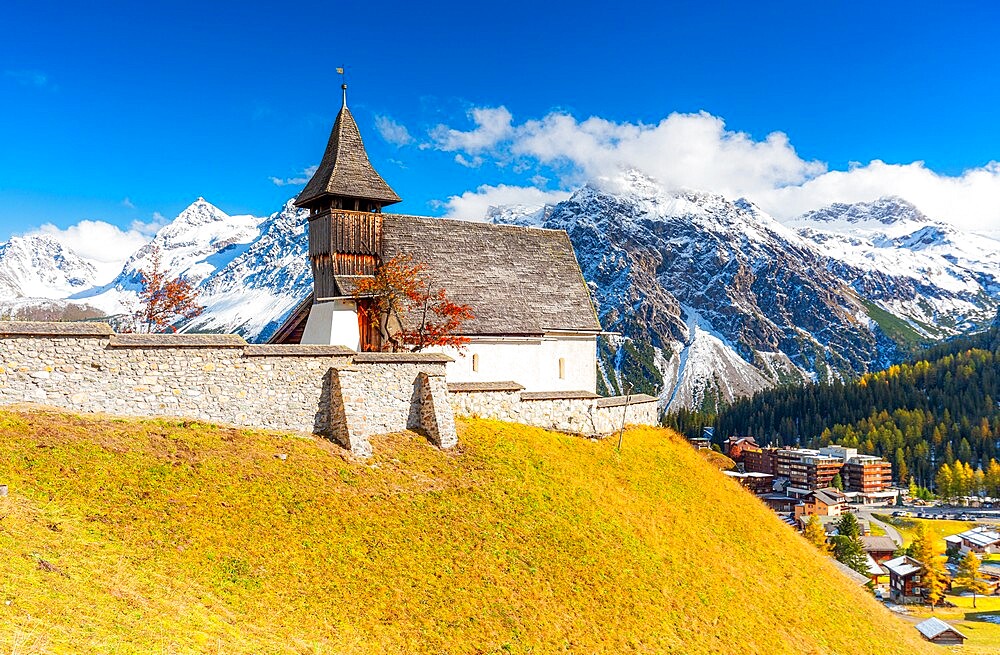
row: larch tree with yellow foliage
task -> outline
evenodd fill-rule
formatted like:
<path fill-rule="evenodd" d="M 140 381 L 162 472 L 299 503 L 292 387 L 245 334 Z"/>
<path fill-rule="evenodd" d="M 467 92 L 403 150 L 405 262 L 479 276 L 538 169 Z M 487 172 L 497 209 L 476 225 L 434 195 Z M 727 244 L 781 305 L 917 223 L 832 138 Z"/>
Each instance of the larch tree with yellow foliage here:
<path fill-rule="evenodd" d="M 825 554 L 829 554 L 831 549 L 827 539 L 826 533 L 821 521 L 817 515 L 811 515 L 807 521 L 803 530 L 803 536 L 818 549 Z"/>
<path fill-rule="evenodd" d="M 919 561 L 923 567 L 921 574 L 920 587 L 925 589 L 925 596 L 933 609 L 944 597 L 947 587 L 948 577 L 944 567 L 944 556 L 938 553 L 932 537 L 929 533 L 925 523 L 917 523 L 916 533 L 913 541 L 910 546 L 910 556 Z"/>

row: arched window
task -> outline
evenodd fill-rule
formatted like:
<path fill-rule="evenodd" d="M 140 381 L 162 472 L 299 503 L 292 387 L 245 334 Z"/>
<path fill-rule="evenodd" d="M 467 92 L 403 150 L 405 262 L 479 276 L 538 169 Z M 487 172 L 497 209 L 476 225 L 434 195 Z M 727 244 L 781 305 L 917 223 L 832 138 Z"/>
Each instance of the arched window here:
<path fill-rule="evenodd" d="M 479 354 L 472 354 L 472 372 L 479 372 Z"/>
<path fill-rule="evenodd" d="M 559 358 L 558 363 L 559 379 L 565 379 L 565 358 Z"/>

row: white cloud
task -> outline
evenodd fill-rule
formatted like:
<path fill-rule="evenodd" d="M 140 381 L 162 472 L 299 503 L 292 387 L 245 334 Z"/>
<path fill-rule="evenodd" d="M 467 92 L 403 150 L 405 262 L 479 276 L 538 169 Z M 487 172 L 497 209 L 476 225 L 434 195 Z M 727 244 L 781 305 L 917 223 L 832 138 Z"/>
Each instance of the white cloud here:
<path fill-rule="evenodd" d="M 137 250 L 149 241 L 150 236 L 147 230 L 151 224 L 135 222 L 129 230 L 125 230 L 104 221 L 83 220 L 66 228 L 60 228 L 50 223 L 46 223 L 26 235 L 45 235 L 53 238 L 85 259 L 91 262 L 98 269 L 99 283 L 109 282 L 121 271 L 125 261 Z M 138 225 L 146 229 L 137 229 Z"/>
<path fill-rule="evenodd" d="M 35 70 L 5 70 L 3 75 L 22 86 L 33 87 L 39 89 L 57 90 L 46 73 Z"/>
<path fill-rule="evenodd" d="M 130 209 L 136 209 L 136 208 L 135 204 L 131 201 L 129 197 L 125 197 L 121 202 L 122 206 L 123 206 Z"/>
<path fill-rule="evenodd" d="M 430 134 L 436 149 L 447 151 L 460 151 L 474 155 L 490 150 L 513 135 L 514 131 L 512 125 L 513 116 L 504 106 L 494 108 L 474 108 L 468 114 L 476 126 L 472 131 L 462 131 L 440 124 L 433 129 Z"/>
<path fill-rule="evenodd" d="M 570 193 L 560 191 L 544 191 L 536 188 L 515 186 L 502 184 L 497 186 L 483 185 L 472 191 L 468 191 L 460 195 L 452 196 L 442 204 L 446 208 L 446 217 L 467 220 L 483 220 L 489 208 L 498 206 L 519 205 L 527 207 L 540 207 L 546 204 L 555 204 L 568 198 Z"/>
<path fill-rule="evenodd" d="M 318 170 L 318 166 L 310 166 L 302 172 L 299 176 L 288 178 L 282 178 L 271 176 L 269 178 L 272 183 L 278 186 L 299 185 L 303 185 L 307 183 L 314 173 Z"/>
<path fill-rule="evenodd" d="M 773 212 L 778 218 L 790 218 L 809 210 L 837 202 L 855 202 L 871 200 L 880 196 L 893 195 L 899 196 L 911 202 L 932 218 L 949 222 L 967 230 L 986 232 L 1000 232 L 1000 163 L 993 161 L 981 167 L 970 169 L 957 176 L 939 175 L 920 161 L 907 164 L 888 164 L 876 159 L 865 166 L 856 165 L 845 171 L 830 171 L 807 181 L 800 185 L 773 189 L 760 194 L 759 204 Z"/>
<path fill-rule="evenodd" d="M 377 115 L 375 118 L 376 129 L 385 141 L 400 147 L 407 145 L 415 141 L 406 127 L 387 116 Z"/>
<path fill-rule="evenodd" d="M 897 195 L 910 201 L 933 218 L 978 231 L 1000 231 L 1000 163 L 993 162 L 955 176 L 939 175 L 921 162 L 890 164 L 877 160 L 845 170 L 830 170 L 825 162 L 803 160 L 783 132 L 774 132 L 759 140 L 744 132 L 728 129 L 721 118 L 706 113 L 672 114 L 654 124 L 620 123 L 593 116 L 582 121 L 564 112 L 553 112 L 539 119 L 516 124 L 506 107 L 473 109 L 469 114 L 476 126 L 472 131 L 458 131 L 441 124 L 432 131 L 433 148 L 456 153 L 456 162 L 468 166 L 486 151 L 502 162 L 513 161 L 515 172 L 533 169 L 539 181 L 555 174 L 560 188 L 573 188 L 585 182 L 612 179 L 625 169 L 638 169 L 669 188 L 688 188 L 716 192 L 731 197 L 746 196 L 782 220 L 834 202 L 869 201 L 884 195 Z M 486 186 L 451 198 L 445 203 L 452 212 L 489 204 L 492 200 L 476 201 L 474 195 L 497 198 L 497 190 L 521 187 Z"/>
<path fill-rule="evenodd" d="M 482 157 L 477 155 L 467 159 L 463 154 L 459 153 L 454 156 L 454 161 L 459 164 L 468 168 L 477 168 L 481 166 L 484 160 Z"/>

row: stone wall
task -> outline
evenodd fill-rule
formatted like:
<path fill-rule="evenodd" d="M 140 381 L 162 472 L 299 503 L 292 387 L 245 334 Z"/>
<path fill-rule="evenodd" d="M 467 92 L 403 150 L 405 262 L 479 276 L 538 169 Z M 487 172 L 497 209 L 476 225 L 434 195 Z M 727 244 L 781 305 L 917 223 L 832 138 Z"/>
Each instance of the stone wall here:
<path fill-rule="evenodd" d="M 367 455 L 371 453 L 369 437 L 409 429 L 421 432 L 437 446 L 448 449 L 457 443 L 457 435 L 445 381 L 445 365 L 452 360 L 441 354 L 412 354 L 358 353 L 352 358 L 354 364 L 331 371 L 331 380 L 336 391 L 333 396 L 342 400 L 334 409 L 333 424 L 335 433 L 348 435 L 349 442 L 344 444 L 357 454 Z"/>
<path fill-rule="evenodd" d="M 361 354 L 340 346 L 278 345 L 250 345 L 236 335 L 117 335 L 105 324 L 0 322 L 0 404 L 35 403 L 82 412 L 100 412 L 130 416 L 164 416 L 192 418 L 234 425 L 309 432 L 329 436 L 362 456 L 370 454 L 369 436 L 408 428 L 420 430 L 441 447 L 451 447 L 457 439 L 444 381 L 445 365 L 450 359 L 442 355 L 393 356 Z"/>
<path fill-rule="evenodd" d="M 623 423 L 635 425 L 659 425 L 658 399 L 647 395 L 605 398 L 586 392 L 524 392 L 519 384 L 512 382 L 493 383 L 454 383 L 449 385 L 451 406 L 456 414 L 516 422 L 556 430 L 593 436 L 607 435 L 622 427 Z"/>
<path fill-rule="evenodd" d="M 636 395 L 625 398 L 600 398 L 589 392 L 524 392 L 522 386 L 510 382 L 446 384 L 445 373 L 450 356 L 430 353 L 405 354 L 359 353 L 340 346 L 298 345 L 250 345 L 237 335 L 118 335 L 101 323 L 56 323 L 0 322 L 0 405 L 34 403 L 81 412 L 97 412 L 131 416 L 162 416 L 190 418 L 233 425 L 308 432 L 330 437 L 360 456 L 371 455 L 370 436 L 410 429 L 423 433 L 435 445 L 448 449 L 457 443 L 454 415 L 482 416 L 586 435 L 608 435 L 625 423 L 654 425 L 658 422 L 657 398 Z"/>

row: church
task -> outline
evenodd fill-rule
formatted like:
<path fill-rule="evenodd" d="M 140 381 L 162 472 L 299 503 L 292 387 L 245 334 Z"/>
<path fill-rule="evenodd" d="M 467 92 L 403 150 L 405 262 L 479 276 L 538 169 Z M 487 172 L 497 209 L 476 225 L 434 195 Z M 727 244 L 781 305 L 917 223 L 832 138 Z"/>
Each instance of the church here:
<path fill-rule="evenodd" d="M 372 315 L 371 301 L 356 293 L 360 281 L 375 275 L 381 263 L 405 254 L 425 267 L 425 272 L 454 302 L 468 306 L 475 317 L 462 323 L 458 333 L 469 340 L 463 348 L 435 347 L 426 350 L 445 353 L 455 360 L 447 365 L 448 384 L 518 383 L 526 392 L 575 391 L 594 393 L 597 385 L 596 338 L 602 330 L 568 235 L 563 231 L 393 214 L 382 210 L 402 200 L 371 165 L 357 125 L 346 103 L 346 88 L 343 84 L 343 102 L 319 166 L 294 203 L 308 211 L 308 249 L 314 280 L 313 292 L 289 317 L 269 341 L 280 344 L 342 345 L 357 351 L 382 351 L 381 321 Z"/>

